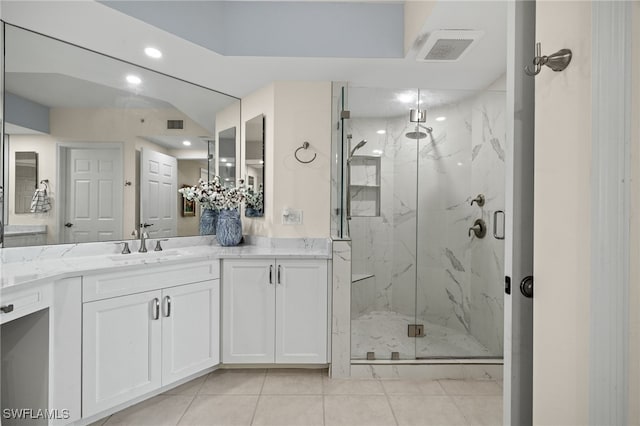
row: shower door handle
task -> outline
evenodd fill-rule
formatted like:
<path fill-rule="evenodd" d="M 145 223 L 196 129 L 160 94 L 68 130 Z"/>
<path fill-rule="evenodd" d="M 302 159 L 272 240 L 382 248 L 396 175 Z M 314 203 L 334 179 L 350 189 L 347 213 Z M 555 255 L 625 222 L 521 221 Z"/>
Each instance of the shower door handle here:
<path fill-rule="evenodd" d="M 505 215 L 504 211 L 496 210 L 493 215 L 493 236 L 495 239 L 504 240 L 505 236 Z M 501 229 L 498 229 L 498 219 L 499 215 L 501 218 Z"/>

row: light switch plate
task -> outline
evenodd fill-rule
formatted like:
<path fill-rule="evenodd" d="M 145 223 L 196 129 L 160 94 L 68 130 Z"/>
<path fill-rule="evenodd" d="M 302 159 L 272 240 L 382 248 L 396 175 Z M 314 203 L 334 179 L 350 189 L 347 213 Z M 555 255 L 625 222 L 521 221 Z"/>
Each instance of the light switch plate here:
<path fill-rule="evenodd" d="M 288 209 L 283 209 L 282 214 L 282 225 L 302 225 L 303 221 L 303 211 L 298 209 L 286 208 Z"/>

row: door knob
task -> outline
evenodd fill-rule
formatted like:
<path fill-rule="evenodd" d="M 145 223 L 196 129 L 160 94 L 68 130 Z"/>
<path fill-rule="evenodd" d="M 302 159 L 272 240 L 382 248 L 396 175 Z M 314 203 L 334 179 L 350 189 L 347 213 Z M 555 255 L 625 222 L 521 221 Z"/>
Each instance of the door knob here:
<path fill-rule="evenodd" d="M 70 228 L 74 225 L 73 224 L 68 222 L 64 224 L 65 227 Z"/>
<path fill-rule="evenodd" d="M 144 222 L 146 223 L 141 223 L 141 228 L 146 228 L 150 227 L 154 225 L 153 223 L 148 223 Z"/>
<path fill-rule="evenodd" d="M 524 297 L 531 298 L 533 297 L 533 277 L 531 276 L 526 276 L 521 282 L 520 286 L 520 290 Z"/>

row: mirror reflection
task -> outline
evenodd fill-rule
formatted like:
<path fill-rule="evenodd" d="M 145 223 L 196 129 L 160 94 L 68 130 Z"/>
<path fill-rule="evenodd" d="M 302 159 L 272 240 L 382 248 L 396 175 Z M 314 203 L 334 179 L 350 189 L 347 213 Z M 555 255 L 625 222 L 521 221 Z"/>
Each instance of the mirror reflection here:
<path fill-rule="evenodd" d="M 247 195 L 245 205 L 245 216 L 250 217 L 262 217 L 264 214 L 264 169 L 265 165 L 264 148 L 264 115 L 261 114 L 249 120 L 245 124 L 246 137 L 245 160 L 245 182 L 247 186 Z"/>
<path fill-rule="evenodd" d="M 15 192 L 15 214 L 21 214 L 42 211 L 47 208 L 44 199 L 38 204 L 38 198 L 43 198 L 47 196 L 46 189 L 36 192 L 35 191 L 38 187 L 38 153 L 32 152 L 15 152 L 14 166 Z M 32 207 L 32 201 L 36 202 Z"/>
<path fill-rule="evenodd" d="M 236 173 L 236 128 L 232 127 L 219 132 L 218 145 L 218 173 L 224 186 L 235 187 Z"/>
<path fill-rule="evenodd" d="M 216 124 L 226 127 L 239 121 L 240 108 L 238 99 L 6 24 L 5 49 L 5 158 L 4 170 L 5 196 L 5 247 L 34 244 L 32 236 L 38 234 L 37 244 L 71 243 L 131 239 L 133 231 L 146 231 L 150 238 L 198 235 L 199 209 L 186 212 L 178 189 L 185 185 L 195 185 L 200 177 L 209 180 L 214 172 Z M 235 152 L 236 132 L 225 138 L 233 141 L 233 151 L 220 150 L 234 166 L 226 175 L 235 181 Z M 50 209 L 31 209 L 31 204 L 41 190 L 45 190 Z M 224 111 L 224 123 L 216 123 L 217 115 Z M 47 185 L 40 185 L 38 180 L 47 180 Z M 23 153 L 32 153 L 31 161 Z"/>

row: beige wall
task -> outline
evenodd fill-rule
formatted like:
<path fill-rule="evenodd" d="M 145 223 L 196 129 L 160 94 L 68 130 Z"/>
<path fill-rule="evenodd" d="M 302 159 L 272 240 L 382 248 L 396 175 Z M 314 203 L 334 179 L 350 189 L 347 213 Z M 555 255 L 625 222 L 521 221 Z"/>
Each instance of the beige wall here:
<path fill-rule="evenodd" d="M 535 296 L 534 305 L 533 425 L 571 425 L 588 424 L 589 352 L 590 235 L 591 91 L 591 2 L 544 2 L 537 2 L 537 18 L 536 37 L 542 44 L 544 55 L 564 47 L 570 47 L 573 52 L 573 62 L 563 73 L 555 73 L 545 68 L 536 78 L 534 257 Z"/>
<path fill-rule="evenodd" d="M 47 244 L 56 243 L 56 217 L 58 185 L 56 167 L 56 140 L 48 135 L 10 135 L 9 140 L 9 157 L 7 162 L 9 166 L 9 182 L 6 200 L 8 207 L 8 224 L 15 225 L 47 225 Z M 49 195 L 52 209 L 45 213 L 35 213 L 15 214 L 15 151 L 33 151 L 38 153 L 38 180 L 48 179 Z"/>
<path fill-rule="evenodd" d="M 206 170 L 207 164 L 206 160 L 178 160 L 178 187 L 180 188 L 184 185 L 192 186 L 196 184 L 201 176 L 201 168 Z M 179 236 L 192 236 L 199 235 L 199 230 L 200 206 L 195 207 L 196 216 L 182 216 L 183 197 L 179 194 L 175 194 L 178 198 L 178 208 L 180 211 L 177 217 L 177 231 Z"/>
<path fill-rule="evenodd" d="M 264 189 L 265 193 L 264 212 L 264 216 L 257 218 L 249 218 L 243 217 L 243 232 L 247 234 L 267 236 L 272 236 L 272 225 L 274 218 L 274 174 L 275 166 L 274 162 L 275 126 L 275 84 L 270 84 L 253 93 L 242 99 L 241 108 L 242 125 L 241 126 L 241 145 L 245 147 L 246 133 L 244 126 L 244 122 L 248 121 L 258 115 L 264 114 L 265 118 L 265 176 Z M 244 164 L 244 152 L 242 152 L 241 166 L 241 177 L 245 178 L 247 173 Z"/>
<path fill-rule="evenodd" d="M 331 82 L 276 82 L 242 99 L 242 120 L 246 121 L 260 114 L 265 114 L 265 216 L 261 218 L 244 218 L 245 233 L 276 237 L 330 237 L 330 181 L 331 129 Z M 303 211 L 303 225 L 282 225 L 282 211 L 287 208 Z M 295 160 L 294 152 L 305 140 L 310 143 L 309 150 L 302 154 L 312 157 L 314 153 L 318 155 L 312 163 L 302 164 Z M 242 142 L 244 147 L 245 132 L 243 123 Z M 243 166 L 243 178 L 247 172 Z"/>

